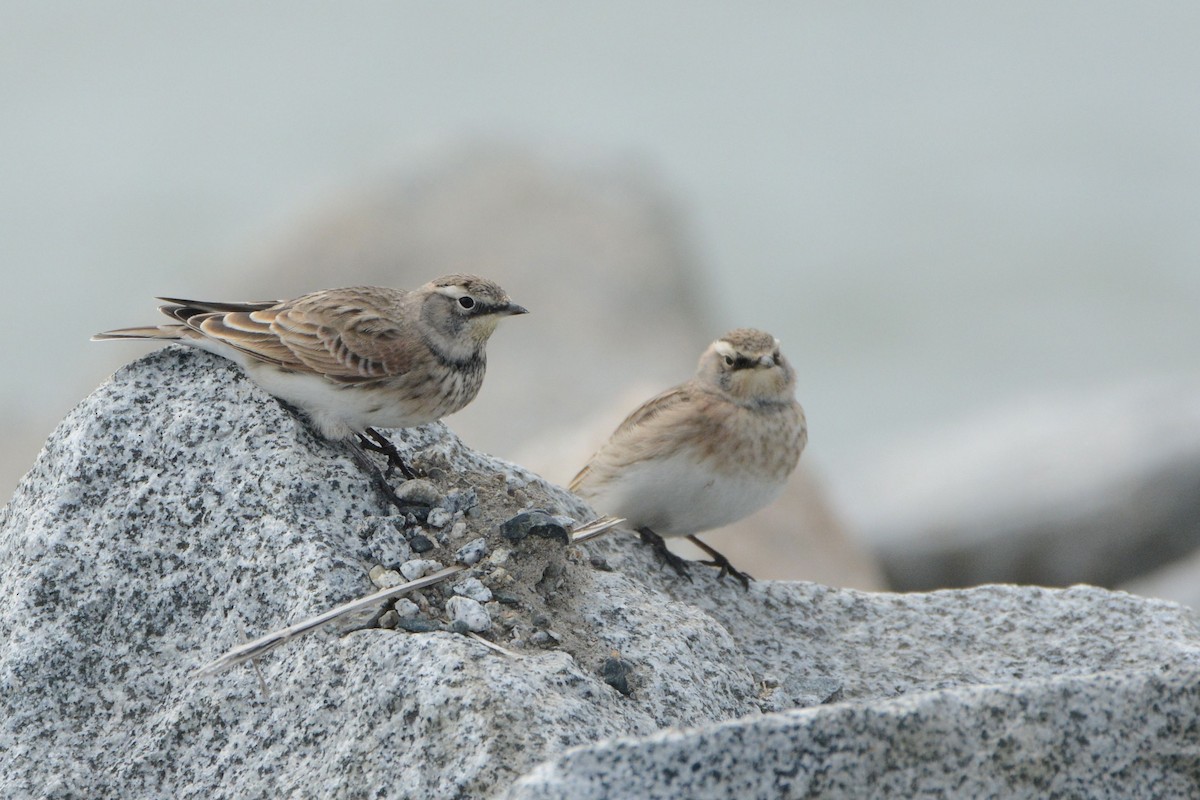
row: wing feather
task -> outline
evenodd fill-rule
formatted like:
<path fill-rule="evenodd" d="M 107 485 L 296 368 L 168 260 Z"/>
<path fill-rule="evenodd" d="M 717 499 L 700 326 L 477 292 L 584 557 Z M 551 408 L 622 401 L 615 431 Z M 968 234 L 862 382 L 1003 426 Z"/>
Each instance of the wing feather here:
<path fill-rule="evenodd" d="M 169 304 L 159 310 L 204 336 L 223 343 L 255 359 L 300 371 L 312 371 L 338 383 L 360 383 L 374 381 L 408 372 L 416 361 L 418 348 L 424 345 L 417 337 L 405 335 L 405 320 L 396 318 L 397 296 L 379 288 L 357 288 L 321 291 L 292 300 L 234 303 L 158 298 Z"/>
<path fill-rule="evenodd" d="M 164 297 L 156 297 L 159 301 L 204 312 L 224 312 L 251 311 L 269 308 L 276 305 L 281 301 L 255 301 L 237 302 L 201 301 Z"/>
<path fill-rule="evenodd" d="M 639 406 L 622 421 L 606 443 L 573 478 L 568 487 L 572 492 L 577 492 L 586 485 L 595 468 L 613 469 L 637 461 L 644 455 L 639 449 L 622 446 L 634 431 L 649 426 L 658 427 L 667 424 L 662 433 L 669 437 L 669 419 L 677 417 L 680 412 L 695 401 L 694 391 L 688 383 L 671 388 L 651 398 Z M 649 441 L 661 441 L 664 436 L 649 437 Z M 626 458 L 616 458 L 617 452 L 625 452 Z"/>
<path fill-rule="evenodd" d="M 188 318 L 187 324 L 205 336 L 228 345 L 253 358 L 289 368 L 298 367 L 299 363 L 294 356 L 267 327 L 257 324 L 250 324 L 247 315 L 243 312 L 209 313 Z"/>
<path fill-rule="evenodd" d="M 416 359 L 417 347 L 423 345 L 417 337 L 406 335 L 404 321 L 392 318 L 365 300 L 359 303 L 322 304 L 309 302 L 288 305 L 278 310 L 271 323 L 271 330 L 299 361 L 311 370 L 316 371 L 337 382 L 356 383 L 377 380 L 405 373 L 411 369 Z"/>

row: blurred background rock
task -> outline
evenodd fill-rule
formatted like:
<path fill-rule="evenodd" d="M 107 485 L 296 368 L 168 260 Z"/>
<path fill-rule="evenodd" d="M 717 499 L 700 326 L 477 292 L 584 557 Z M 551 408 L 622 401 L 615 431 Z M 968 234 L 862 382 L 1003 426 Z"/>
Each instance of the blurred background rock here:
<path fill-rule="evenodd" d="M 1174 597 L 1199 582 L 1200 506 L 1200 363 L 1200 105 L 1194 102 L 1200 9 L 1186 3 L 965 6 L 950 3 L 797 5 L 468 3 L 346 7 L 315 4 L 215 3 L 202 8 L 126 1 L 71 6 L 9 1 L 0 11 L 0 191 L 4 296 L 1 485 L 8 494 L 59 417 L 137 349 L 87 344 L 91 332 L 154 319 L 153 295 L 278 297 L 366 280 L 407 287 L 452 270 L 493 275 L 535 313 L 502 329 L 492 342 L 490 376 L 477 402 L 449 422 L 470 443 L 564 481 L 623 414 L 654 391 L 687 377 L 706 342 L 737 324 L 776 332 L 797 369 L 813 436 L 789 498 L 712 542 L 760 577 L 804 577 L 847 586 L 917 588 L 991 581 L 1094 582 Z"/>

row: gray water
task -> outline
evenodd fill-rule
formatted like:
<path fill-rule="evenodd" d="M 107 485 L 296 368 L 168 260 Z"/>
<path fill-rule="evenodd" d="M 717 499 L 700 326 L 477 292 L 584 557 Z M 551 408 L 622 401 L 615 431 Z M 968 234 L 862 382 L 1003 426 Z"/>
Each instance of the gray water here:
<path fill-rule="evenodd" d="M 100 328 L 144 319 L 156 292 L 221 296 L 228 264 L 330 192 L 441 142 L 492 138 L 585 153 L 616 154 L 645 164 L 679 198 L 697 253 L 714 285 L 723 324 L 753 324 L 779 333 L 801 375 L 800 391 L 814 428 L 809 458 L 836 474 L 893 437 L 1032 392 L 1107 385 L 1154 375 L 1196 372 L 1200 315 L 1200 6 L 1193 3 L 480 3 L 91 3 L 3 2 L 0 6 L 0 260 L 3 296 L 0 402 L 7 451 L 22 462 L 2 477 L 6 493 L 53 424 L 109 370 L 85 339 Z"/>

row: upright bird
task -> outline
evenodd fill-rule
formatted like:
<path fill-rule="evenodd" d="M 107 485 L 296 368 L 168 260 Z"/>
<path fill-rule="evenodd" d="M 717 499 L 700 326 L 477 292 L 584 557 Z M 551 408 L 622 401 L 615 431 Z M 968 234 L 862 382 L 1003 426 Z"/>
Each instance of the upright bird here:
<path fill-rule="evenodd" d="M 731 331 L 706 348 L 694 378 L 651 399 L 631 413 L 574 479 L 569 487 L 604 513 L 626 518 L 648 544 L 680 574 L 686 574 L 687 562 L 667 549 L 662 537 L 684 536 L 708 553 L 712 560 L 702 562 L 734 576 L 748 588 L 750 576 L 735 569 L 727 558 L 697 538 L 694 534 L 730 524 L 769 504 L 780 494 L 808 439 L 804 411 L 795 398 L 795 372 L 780 351 L 779 341 L 765 332 L 744 328 Z"/>
<path fill-rule="evenodd" d="M 527 313 L 493 281 L 470 275 L 450 275 L 434 280 L 413 291 L 376 287 L 355 287 L 318 291 L 291 300 L 255 302 L 206 302 L 167 298 L 159 309 L 175 323 L 113 330 L 94 335 L 93 340 L 146 339 L 177 342 L 212 352 L 238 364 L 249 377 L 269 393 L 303 411 L 322 435 L 334 441 L 356 438 L 360 446 L 352 450 L 364 466 L 372 467 L 360 447 L 386 453 L 390 471 L 395 466 L 411 477 L 394 446 L 376 428 L 403 428 L 427 423 L 460 410 L 477 396 L 486 368 L 485 345 L 502 317 Z M 401 505 L 383 477 L 374 471 L 390 501 Z"/>

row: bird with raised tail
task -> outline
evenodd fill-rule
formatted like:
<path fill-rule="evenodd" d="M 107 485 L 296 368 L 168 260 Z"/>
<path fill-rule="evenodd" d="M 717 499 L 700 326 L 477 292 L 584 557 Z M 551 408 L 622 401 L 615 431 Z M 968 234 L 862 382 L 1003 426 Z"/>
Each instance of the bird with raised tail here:
<path fill-rule="evenodd" d="M 92 340 L 145 339 L 174 342 L 203 349 L 234 361 L 253 381 L 274 396 L 302 411 L 325 438 L 360 443 L 351 449 L 364 466 L 373 468 L 362 447 L 387 454 L 390 472 L 395 466 L 411 477 L 394 446 L 375 428 L 404 428 L 431 422 L 462 409 L 475 398 L 483 382 L 486 366 L 485 345 L 502 317 L 527 313 L 495 282 L 471 275 L 449 275 L 411 291 L 377 287 L 355 287 L 317 291 L 292 300 L 252 302 L 209 302 L 164 298 L 160 311 L 175 321 L 169 324 L 112 330 L 95 335 Z M 389 500 L 401 506 L 386 481 L 380 480 Z"/>
<path fill-rule="evenodd" d="M 706 348 L 693 379 L 653 397 L 630 414 L 573 480 L 569 487 L 603 513 L 624 517 L 674 570 L 686 576 L 688 562 L 668 550 L 662 537 L 686 537 L 712 557 L 702 563 L 721 568 L 720 577 L 730 573 L 748 588 L 750 576 L 734 568 L 727 558 L 697 538 L 697 533 L 727 525 L 761 509 L 777 498 L 796 466 L 808 438 L 804 411 L 795 398 L 795 372 L 780 350 L 779 341 L 765 332 L 744 328 L 731 331 Z"/>

